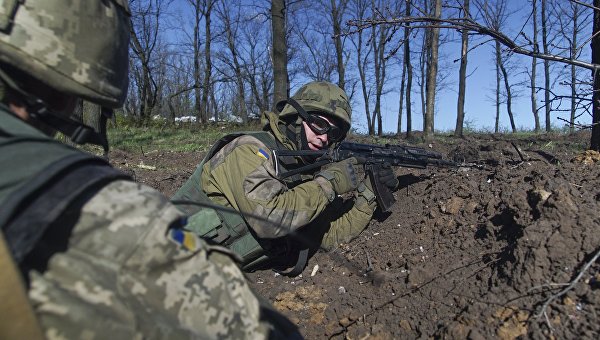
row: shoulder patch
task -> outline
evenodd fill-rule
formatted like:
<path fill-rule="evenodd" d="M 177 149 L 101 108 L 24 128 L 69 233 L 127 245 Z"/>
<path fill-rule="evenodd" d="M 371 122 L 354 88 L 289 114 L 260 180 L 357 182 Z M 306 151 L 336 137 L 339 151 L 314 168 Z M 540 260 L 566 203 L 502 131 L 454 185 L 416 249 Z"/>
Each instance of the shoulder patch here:
<path fill-rule="evenodd" d="M 179 229 L 174 228 L 169 231 L 169 239 L 180 245 L 184 248 L 189 251 L 194 251 L 198 250 L 201 246 L 201 244 L 194 233 L 187 231 Z"/>
<path fill-rule="evenodd" d="M 268 153 L 264 150 L 263 149 L 259 149 L 256 153 L 258 156 L 264 158 L 266 160 L 268 160 L 270 157 Z"/>

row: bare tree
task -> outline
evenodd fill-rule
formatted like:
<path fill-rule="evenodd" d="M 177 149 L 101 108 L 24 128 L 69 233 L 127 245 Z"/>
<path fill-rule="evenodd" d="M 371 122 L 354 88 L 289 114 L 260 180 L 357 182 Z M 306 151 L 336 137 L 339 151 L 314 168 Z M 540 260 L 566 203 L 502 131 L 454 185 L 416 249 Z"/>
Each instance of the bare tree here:
<path fill-rule="evenodd" d="M 504 83 L 505 98 L 504 99 L 511 126 L 512 132 L 516 132 L 516 126 L 514 121 L 514 117 L 512 109 L 512 99 L 513 101 L 511 86 L 509 79 L 509 75 L 506 68 L 506 64 L 511 55 L 510 51 L 507 53 L 503 53 L 502 46 L 500 42 L 496 39 L 494 48 L 496 68 L 496 109 L 495 132 L 499 132 L 500 98 L 501 89 L 500 86 L 500 78 Z M 482 13 L 484 19 L 489 27 L 498 32 L 503 30 L 509 18 L 507 3 L 505 0 L 499 0 L 492 4 L 488 3 L 477 3 L 478 10 Z"/>
<path fill-rule="evenodd" d="M 570 73 L 571 77 L 570 81 L 571 97 L 570 123 L 569 127 L 571 133 L 574 132 L 577 102 L 577 74 L 576 69 L 574 65 L 570 65 Z M 572 35 L 570 41 L 570 59 L 575 59 L 578 55 L 578 38 L 579 22 L 579 18 L 580 14 L 579 7 L 571 4 L 572 12 Z"/>
<path fill-rule="evenodd" d="M 459 84 L 457 104 L 457 120 L 454 135 L 462 137 L 463 136 L 464 114 L 465 116 L 464 108 L 465 104 L 466 88 L 467 52 L 468 54 L 469 33 L 467 29 L 463 29 L 461 35 L 461 57 L 459 73 Z M 469 0 L 463 0 L 462 9 L 465 17 L 470 17 L 469 6 Z"/>
<path fill-rule="evenodd" d="M 285 0 L 271 0 L 271 7 L 272 41 L 272 57 L 274 80 L 273 103 L 274 108 L 276 103 L 289 97 L 289 84 L 287 66 L 287 54 L 286 31 L 286 7 Z"/>
<path fill-rule="evenodd" d="M 420 101 L 423 129 L 425 128 L 425 117 L 427 110 L 426 88 L 427 70 L 427 61 L 430 57 L 432 43 L 431 45 L 432 34 L 431 27 L 428 26 L 421 30 L 421 40 L 420 53 L 418 53 L 419 59 L 418 70 L 416 80 L 419 87 Z M 424 15 L 431 16 L 431 0 L 422 0 L 422 7 L 417 9 L 420 14 Z"/>
<path fill-rule="evenodd" d="M 194 91 L 195 95 L 195 102 L 194 106 L 195 110 L 195 115 L 198 121 L 205 123 L 207 120 L 205 107 L 203 107 L 202 100 L 202 85 L 200 80 L 202 76 L 201 56 L 200 47 L 201 49 L 200 28 L 203 12 L 202 8 L 203 4 L 202 0 L 187 0 L 192 7 L 192 12 L 194 16 L 193 27 L 192 47 Z"/>
<path fill-rule="evenodd" d="M 183 115 L 189 115 L 189 112 L 193 112 L 196 101 L 194 100 L 196 96 L 192 95 L 193 91 L 196 87 L 194 78 L 193 67 L 183 55 L 171 54 L 166 56 L 166 62 L 169 67 L 170 72 L 166 73 L 164 87 L 166 104 L 168 108 L 168 119 L 172 122 L 177 117 Z"/>
<path fill-rule="evenodd" d="M 530 79 L 531 89 L 531 103 L 532 111 L 534 118 L 534 131 L 539 133 L 540 129 L 540 122 L 538 110 L 537 105 L 537 88 L 536 84 L 537 68 L 537 57 L 533 56 L 532 59 Z M 535 52 L 539 52 L 538 41 L 538 24 L 537 9 L 538 5 L 537 0 L 531 0 L 532 8 L 533 37 L 532 46 Z"/>
<path fill-rule="evenodd" d="M 410 53 L 410 38 L 409 40 L 410 31 L 409 26 L 407 26 L 404 33 L 405 40 L 404 53 L 404 67 L 406 71 L 406 120 L 407 124 L 406 131 L 407 137 L 410 137 L 412 133 L 412 111 L 411 107 L 412 103 L 411 101 L 412 83 L 413 68 L 412 67 Z M 405 12 L 407 16 L 411 16 L 410 15 L 412 4 L 412 0 L 406 0 Z"/>
<path fill-rule="evenodd" d="M 397 130 L 397 136 L 400 137 L 402 129 L 402 118 L 404 99 L 406 94 L 406 105 L 407 137 L 409 137 L 412 131 L 411 102 L 412 80 L 412 67 L 410 55 L 410 23 L 407 23 L 404 28 L 404 34 L 402 43 L 403 45 L 403 55 L 402 68 L 401 83 L 399 97 L 399 104 Z M 409 17 L 411 13 L 412 0 L 405 0 L 405 16 Z"/>
<path fill-rule="evenodd" d="M 551 131 L 551 116 L 550 93 L 550 68 L 549 61 L 545 58 L 543 62 L 544 70 L 544 85 L 545 83 L 544 91 L 545 113 L 545 127 L 547 132 Z M 547 9 L 547 0 L 541 0 L 541 13 L 542 35 L 542 46 L 544 54 L 549 54 L 549 47 L 548 36 L 549 34 L 547 20 L 548 22 Z"/>
<path fill-rule="evenodd" d="M 322 13 L 325 9 L 321 7 L 308 8 L 306 7 L 301 10 L 296 10 L 295 21 L 290 29 L 293 33 L 293 37 L 297 39 L 298 45 L 295 50 L 293 63 L 297 68 L 298 72 L 305 75 L 312 80 L 333 82 L 333 78 L 334 74 L 338 68 L 338 62 L 335 49 L 332 38 L 332 26 L 324 20 L 324 16 L 319 16 L 318 13 Z"/>
<path fill-rule="evenodd" d="M 434 122 L 435 100 L 438 64 L 439 44 L 439 28 L 434 26 L 431 30 L 431 52 L 427 60 L 426 100 L 426 111 L 424 117 L 424 138 L 429 138 L 433 136 L 434 128 Z M 441 18 L 441 0 L 435 0 L 433 12 L 433 18 Z"/>
<path fill-rule="evenodd" d="M 594 0 L 593 3 L 594 8 L 593 27 L 591 43 L 592 49 L 592 63 L 597 66 L 592 70 L 593 86 L 593 104 L 592 131 L 591 144 L 590 148 L 593 150 L 600 151 L 600 73 L 599 75 L 600 67 L 600 0 Z"/>
<path fill-rule="evenodd" d="M 368 44 L 364 42 L 363 30 L 359 29 L 356 33 L 355 39 L 351 39 L 356 51 L 357 70 L 360 78 L 361 88 L 367 124 L 367 130 L 369 135 L 374 135 L 374 128 L 370 116 L 370 101 L 371 91 L 368 85 L 367 72 L 370 56 L 373 51 L 372 44 Z M 353 8 L 353 15 L 360 20 L 367 19 L 369 4 L 368 0 L 352 0 Z"/>
<path fill-rule="evenodd" d="M 496 60 L 499 68 L 502 74 L 502 80 L 503 78 L 506 94 L 506 106 L 512 131 L 514 134 L 516 131 L 516 127 L 514 119 L 514 116 L 512 108 L 512 102 L 513 98 L 512 94 L 511 85 L 509 80 L 509 76 L 505 66 L 505 62 L 501 56 L 501 52 L 500 43 L 496 41 Z"/>
<path fill-rule="evenodd" d="M 499 42 L 495 41 L 495 68 L 496 74 L 495 72 L 496 77 L 495 98 L 495 118 L 494 133 L 498 133 L 499 131 L 500 109 L 501 105 L 500 91 L 502 78 L 501 73 L 500 67 L 501 63 L 501 50 Z"/>
<path fill-rule="evenodd" d="M 157 86 L 154 73 L 157 64 L 156 51 L 159 44 L 160 19 L 163 9 L 169 3 L 158 0 L 132 0 L 130 6 L 132 12 L 130 29 L 131 37 L 131 75 L 134 79 L 133 83 L 135 86 L 138 108 L 131 108 L 134 112 L 138 114 L 142 121 L 148 119 L 152 112 L 157 102 Z"/>
<path fill-rule="evenodd" d="M 555 48 L 559 50 L 570 59 L 579 59 L 583 49 L 589 41 L 585 40 L 580 43 L 580 36 L 584 31 L 592 29 L 590 27 L 592 12 L 585 12 L 579 4 L 572 2 L 559 2 L 554 4 L 553 11 L 556 20 L 560 35 L 566 43 L 559 45 L 555 43 Z M 575 65 L 569 65 L 569 72 L 559 73 L 557 78 L 561 80 L 561 84 L 569 87 L 570 93 L 569 102 L 570 106 L 567 110 L 560 107 L 562 102 L 563 96 L 554 94 L 552 100 L 558 102 L 555 108 L 553 106 L 554 111 L 565 112 L 569 112 L 568 124 L 570 132 L 575 132 L 576 120 L 585 110 L 588 102 L 585 98 L 590 91 L 591 83 L 581 79 L 587 75 L 583 75 Z"/>
<path fill-rule="evenodd" d="M 191 44 L 193 64 L 193 72 L 195 100 L 195 113 L 197 120 L 203 123 L 207 123 L 209 116 L 209 100 L 211 88 L 212 69 L 211 52 L 211 43 L 212 39 L 211 28 L 211 22 L 212 10 L 215 0 L 186 0 L 191 7 L 193 18 L 193 35 Z M 204 20 L 204 31 L 201 30 L 202 20 Z M 204 43 L 200 38 L 204 32 Z M 201 51 L 202 44 L 204 44 L 204 50 Z"/>
<path fill-rule="evenodd" d="M 345 11 L 346 11 L 349 0 L 330 0 L 331 4 L 331 18 L 333 29 L 333 36 L 336 53 L 337 62 L 338 84 L 339 88 L 345 89 L 346 85 L 346 59 L 344 55 L 344 46 L 341 27 Z"/>
<path fill-rule="evenodd" d="M 243 123 L 248 123 L 248 113 L 246 107 L 246 100 L 244 78 L 243 71 L 238 50 L 238 45 L 243 45 L 238 40 L 238 36 L 240 21 L 241 4 L 239 1 L 221 0 L 217 3 L 216 12 L 223 26 L 223 35 L 227 52 L 220 53 L 222 54 L 221 62 L 229 67 L 232 71 L 236 89 L 236 97 L 235 114 L 240 117 Z"/>
<path fill-rule="evenodd" d="M 319 0 L 315 2 L 304 2 L 304 7 L 296 15 L 296 22 L 294 30 L 302 44 L 299 55 L 299 69 L 308 74 L 311 79 L 324 79 L 333 82 L 333 72 L 337 73 L 337 83 L 343 90 L 346 85 L 346 66 L 349 59 L 349 53 L 345 52 L 344 45 L 346 37 L 342 33 L 342 22 L 348 9 L 349 0 Z"/>
<path fill-rule="evenodd" d="M 243 27 L 242 38 L 245 41 L 244 48 L 240 49 L 242 62 L 244 78 L 249 87 L 250 91 L 248 107 L 252 109 L 255 116 L 257 116 L 262 112 L 268 110 L 270 105 L 270 98 L 274 84 L 273 67 L 269 53 L 269 47 L 272 43 L 272 37 L 265 32 L 264 27 L 268 20 L 266 15 L 259 15 L 248 20 Z"/>
<path fill-rule="evenodd" d="M 209 98 L 212 89 L 211 78 L 212 74 L 211 47 L 211 42 L 212 38 L 211 31 L 211 23 L 212 9 L 214 4 L 214 0 L 205 0 L 203 4 L 202 11 L 205 21 L 205 34 L 204 57 L 205 59 L 204 76 L 202 87 L 202 97 L 201 112 L 202 122 L 205 122 L 209 116 Z M 218 117 L 215 110 L 215 121 L 217 121 Z"/>
<path fill-rule="evenodd" d="M 383 132 L 381 106 L 381 99 L 384 92 L 384 88 L 386 76 L 387 64 L 386 46 L 391 39 L 395 31 L 393 27 L 382 25 L 384 26 L 373 26 L 371 32 L 371 36 L 370 40 L 373 47 L 373 70 L 375 78 L 375 100 L 374 109 L 371 118 L 371 124 L 375 129 L 375 124 L 377 127 L 377 135 L 382 136 Z M 383 8 L 384 2 L 372 0 L 371 4 L 372 12 L 378 12 L 379 8 Z"/>

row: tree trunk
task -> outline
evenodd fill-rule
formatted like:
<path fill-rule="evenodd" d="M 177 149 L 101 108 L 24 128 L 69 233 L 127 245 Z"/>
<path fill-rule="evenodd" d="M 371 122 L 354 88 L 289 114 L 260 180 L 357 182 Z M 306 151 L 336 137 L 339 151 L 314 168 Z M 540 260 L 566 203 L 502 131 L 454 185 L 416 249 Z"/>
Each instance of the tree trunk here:
<path fill-rule="evenodd" d="M 593 101 L 592 134 L 590 144 L 590 149 L 600 151 L 600 75 L 597 69 L 593 71 Z M 594 7 L 593 30 L 591 46 L 592 52 L 592 63 L 600 66 L 600 0 L 593 0 Z"/>
<path fill-rule="evenodd" d="M 145 121 L 149 113 L 152 109 L 150 101 L 152 89 L 152 83 L 150 79 L 149 58 L 151 57 L 144 50 L 137 36 L 132 24 L 130 25 L 131 43 L 133 44 L 133 48 L 140 60 L 142 67 L 142 74 L 141 78 L 142 82 L 138 87 L 138 91 L 140 99 L 139 113 L 141 121 Z"/>
<path fill-rule="evenodd" d="M 431 50 L 431 54 L 428 59 L 427 71 L 426 102 L 426 111 L 424 125 L 424 137 L 427 139 L 432 137 L 434 132 L 434 122 L 435 100 L 436 84 L 437 78 L 438 62 L 439 40 L 439 36 L 440 28 L 432 28 Z M 434 17 L 436 18 L 441 18 L 441 0 L 435 0 Z"/>
<path fill-rule="evenodd" d="M 387 30 L 385 26 L 373 26 L 372 31 L 373 32 L 372 41 L 374 56 L 375 86 L 375 105 L 373 113 L 373 123 L 377 122 L 377 136 L 383 136 L 381 106 L 381 98 L 383 94 L 383 90 L 385 79 L 386 68 L 385 49 L 387 38 Z M 379 31 L 376 31 L 378 27 Z"/>
<path fill-rule="evenodd" d="M 399 94 L 399 106 L 397 120 L 397 130 L 396 135 L 398 138 L 401 136 L 402 126 L 402 118 L 403 108 L 404 96 L 406 77 L 406 66 L 404 62 L 402 65 L 401 84 Z M 402 43 L 406 44 L 406 40 Z"/>
<path fill-rule="evenodd" d="M 406 132 L 407 138 L 412 136 L 412 119 L 411 102 L 412 80 L 413 73 L 410 55 L 410 27 L 407 25 L 405 29 L 404 36 L 405 41 L 404 52 L 404 61 L 407 73 L 406 101 Z M 406 0 L 406 4 L 405 13 L 407 17 L 410 17 L 411 13 L 412 0 Z"/>
<path fill-rule="evenodd" d="M 539 134 L 540 128 L 540 122 L 538 110 L 537 105 L 537 91 L 536 86 L 537 64 L 537 58 L 532 56 L 532 67 L 530 83 L 531 85 L 531 101 L 532 113 L 534 117 L 534 131 Z M 537 0 L 532 0 L 532 4 L 533 36 L 533 50 L 537 53 L 539 49 L 538 47 L 537 34 L 538 29 L 537 24 Z"/>
<path fill-rule="evenodd" d="M 152 1 L 147 1 L 143 4 L 138 3 L 131 9 L 135 14 L 131 17 L 130 22 L 131 49 L 141 65 L 141 70 L 138 74 L 137 84 L 139 100 L 139 113 L 141 122 L 146 121 L 152 113 L 157 102 L 157 86 L 154 79 L 152 63 L 156 59 L 153 54 L 158 42 L 158 35 L 160 23 L 161 7 L 161 2 L 157 0 Z"/>
<path fill-rule="evenodd" d="M 193 48 L 193 63 L 194 85 L 194 90 L 195 98 L 194 105 L 197 122 L 206 123 L 206 117 L 203 113 L 202 106 L 202 91 L 200 83 L 201 72 L 200 65 L 200 44 L 199 29 L 201 17 L 200 0 L 194 0 L 193 4 L 195 15 L 194 31 Z"/>
<path fill-rule="evenodd" d="M 509 118 L 513 134 L 514 133 L 516 132 L 516 126 L 514 120 L 514 116 L 512 110 L 512 95 L 510 85 L 508 78 L 508 74 L 506 70 L 506 69 L 501 61 L 499 65 L 502 73 L 503 75 L 504 83 L 506 91 L 506 99 L 507 111 Z"/>
<path fill-rule="evenodd" d="M 419 63 L 420 71 L 420 82 L 419 86 L 421 105 L 421 109 L 423 125 L 423 132 L 425 128 L 426 116 L 426 81 L 425 81 L 427 69 L 427 61 L 430 57 L 431 41 L 431 35 L 429 29 L 426 29 L 424 33 L 424 43 L 421 49 L 420 58 L 420 65 Z"/>
<path fill-rule="evenodd" d="M 359 75 L 361 85 L 361 89 L 362 93 L 365 113 L 367 124 L 367 133 L 370 135 L 374 135 L 374 130 L 373 125 L 371 121 L 370 114 L 370 106 L 369 102 L 370 98 L 369 92 L 367 88 L 366 69 L 366 60 L 368 56 L 368 50 L 366 56 L 363 56 L 363 31 L 359 30 L 357 34 L 357 40 L 355 44 L 357 60 L 357 68 Z M 356 14 L 358 18 L 364 18 L 364 8 L 361 7 Z"/>
<path fill-rule="evenodd" d="M 338 77 L 338 85 L 341 89 L 345 90 L 345 67 L 343 51 L 343 47 L 341 33 L 342 17 L 343 13 L 342 9 L 339 8 L 336 3 L 337 0 L 331 0 L 332 17 L 334 40 L 334 46 L 335 46 Z M 342 4 L 342 7 L 345 7 L 345 4 Z"/>
<path fill-rule="evenodd" d="M 285 0 L 272 0 L 271 5 L 271 12 L 272 34 L 273 46 L 272 57 L 274 77 L 273 108 L 280 101 L 288 98 L 289 92 L 287 65 L 287 50 L 285 22 Z"/>
<path fill-rule="evenodd" d="M 374 129 L 372 121 L 370 117 L 370 108 L 369 101 L 370 97 L 366 86 L 366 76 L 363 64 L 362 66 L 360 61 L 358 65 L 359 69 L 359 75 L 361 79 L 361 87 L 363 95 L 367 125 L 368 135 L 374 135 Z M 359 55 L 358 59 L 360 60 L 361 58 Z"/>
<path fill-rule="evenodd" d="M 499 133 L 499 128 L 500 106 L 500 91 L 501 75 L 500 71 L 501 59 L 501 53 L 500 44 L 497 40 L 495 44 L 496 60 L 496 100 L 495 104 L 496 108 L 495 127 L 495 133 Z"/>
<path fill-rule="evenodd" d="M 571 92 L 571 104 L 569 124 L 569 130 L 572 134 L 575 130 L 575 122 L 577 101 L 576 97 L 577 93 L 576 92 L 577 88 L 576 81 L 576 69 L 574 65 L 571 65 L 570 69 L 571 75 L 571 82 L 570 86 Z M 577 57 L 576 55 L 578 46 L 578 25 L 579 11 L 576 6 L 572 6 L 573 10 L 573 15 L 572 19 L 573 23 L 573 28 L 570 51 L 571 59 L 575 59 Z"/>
<path fill-rule="evenodd" d="M 457 106 L 457 117 L 456 126 L 455 130 L 454 135 L 458 137 L 463 137 L 464 115 L 465 115 L 464 111 L 466 91 L 466 73 L 467 69 L 468 37 L 468 31 L 463 29 L 462 34 L 461 59 L 459 73 L 459 84 Z M 463 3 L 464 16 L 467 18 L 469 17 L 469 0 L 464 0 Z"/>
<path fill-rule="evenodd" d="M 546 132 L 551 132 L 551 114 L 550 91 L 550 72 L 549 61 L 545 59 L 543 63 L 544 67 L 544 71 L 545 79 L 544 84 L 545 117 L 546 123 L 545 121 Z M 547 25 L 547 13 L 546 15 L 547 1 L 545 0 L 541 0 L 541 13 L 542 29 L 543 51 L 544 54 L 549 54 L 548 34 Z"/>
<path fill-rule="evenodd" d="M 202 95 L 202 104 L 203 116 L 207 118 L 210 116 L 209 111 L 209 93 L 212 89 L 211 82 L 212 71 L 211 52 L 211 13 L 213 4 L 213 0 L 206 0 L 206 7 L 204 12 L 205 22 L 205 68 L 203 84 Z M 219 120 L 218 119 L 217 113 L 215 111 L 215 121 Z"/>

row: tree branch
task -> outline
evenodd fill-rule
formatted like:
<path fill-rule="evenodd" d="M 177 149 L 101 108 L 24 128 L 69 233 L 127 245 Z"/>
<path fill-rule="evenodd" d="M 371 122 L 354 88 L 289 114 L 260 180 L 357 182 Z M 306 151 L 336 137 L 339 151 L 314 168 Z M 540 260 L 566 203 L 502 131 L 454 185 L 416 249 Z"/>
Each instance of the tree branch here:
<path fill-rule="evenodd" d="M 438 18 L 429 16 L 415 17 L 387 18 L 380 16 L 362 20 L 351 20 L 347 22 L 348 26 L 357 28 L 355 30 L 363 30 L 369 27 L 381 25 L 398 25 L 407 26 L 409 23 L 411 28 L 439 28 L 461 30 L 468 30 L 481 35 L 485 35 L 491 37 L 499 42 L 506 47 L 512 52 L 519 54 L 546 60 L 553 61 L 576 66 L 594 71 L 600 70 L 600 65 L 569 58 L 558 55 L 542 53 L 519 46 L 515 41 L 501 32 L 490 27 L 484 26 L 470 18 Z M 356 32 L 349 32 L 341 35 L 348 35 Z"/>

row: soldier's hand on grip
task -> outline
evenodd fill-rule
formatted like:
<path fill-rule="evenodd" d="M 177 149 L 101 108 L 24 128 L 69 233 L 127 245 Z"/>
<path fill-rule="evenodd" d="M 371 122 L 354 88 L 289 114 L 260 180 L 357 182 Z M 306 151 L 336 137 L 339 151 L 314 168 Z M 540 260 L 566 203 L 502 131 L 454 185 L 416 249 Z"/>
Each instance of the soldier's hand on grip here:
<path fill-rule="evenodd" d="M 384 184 L 387 188 L 393 191 L 399 186 L 399 182 L 395 174 L 393 169 L 389 163 L 383 163 L 376 175 L 380 182 Z"/>
<path fill-rule="evenodd" d="M 354 157 L 353 157 L 331 164 L 327 168 L 320 171 L 317 175 L 326 179 L 331 183 L 334 191 L 339 195 L 355 190 L 358 185 L 358 179 L 356 165 L 360 164 L 360 160 Z"/>

